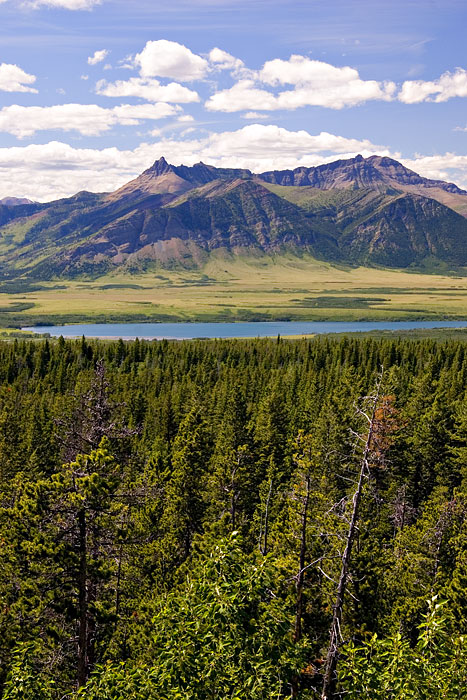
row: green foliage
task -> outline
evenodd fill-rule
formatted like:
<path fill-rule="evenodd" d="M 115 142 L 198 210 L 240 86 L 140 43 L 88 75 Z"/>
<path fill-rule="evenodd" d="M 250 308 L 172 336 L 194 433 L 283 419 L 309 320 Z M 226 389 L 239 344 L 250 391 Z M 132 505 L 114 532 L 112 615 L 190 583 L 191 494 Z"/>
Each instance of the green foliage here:
<path fill-rule="evenodd" d="M 34 666 L 31 659 L 34 649 L 34 645 L 30 643 L 24 643 L 19 645 L 12 653 L 12 661 L 7 679 L 2 696 L 2 700 L 51 700 L 53 696 L 54 682 L 46 676 L 38 674 L 38 670 Z"/>
<path fill-rule="evenodd" d="M 274 570 L 268 559 L 245 555 L 238 536 L 235 532 L 229 540 L 209 543 L 208 553 L 202 552 L 194 556 L 185 585 L 154 603 L 155 613 L 143 639 L 137 656 L 146 660 L 146 666 L 108 666 L 98 671 L 78 696 L 88 700 L 107 698 L 184 698 L 191 700 L 234 698 L 245 700 L 287 697 L 290 680 L 298 661 L 298 650 L 292 643 L 289 618 L 271 588 L 274 584 Z"/>
<path fill-rule="evenodd" d="M 387 378 L 386 410 L 379 415 L 377 447 L 385 456 L 372 463 L 363 498 L 342 622 L 343 638 L 360 640 L 357 646 L 384 644 L 410 656 L 419 638 L 427 597 L 440 596 L 448 641 L 466 632 L 467 539 L 466 416 L 467 356 L 463 342 L 354 339 L 149 342 L 66 341 L 62 340 L 0 343 L 0 692 L 13 692 L 11 681 L 22 644 L 34 642 L 21 663 L 31 669 L 31 681 L 47 687 L 47 678 L 53 677 L 52 698 L 58 700 L 76 691 L 78 679 L 92 698 L 212 697 L 270 698 L 294 692 L 304 700 L 319 686 L 335 592 L 359 452 L 354 436 L 362 429 L 353 404 L 371 391 L 382 364 Z M 369 656 L 359 652 L 356 663 Z"/>
<path fill-rule="evenodd" d="M 438 602 L 436 596 L 428 601 L 429 609 L 424 619 L 418 628 L 418 638 L 414 647 L 398 633 L 388 638 L 379 638 L 375 635 L 371 640 L 362 644 L 349 644 L 344 647 L 340 670 L 341 693 L 350 700 L 365 698 L 376 700 L 381 697 L 390 700 L 460 700 L 467 697 L 467 637 L 457 633 L 449 634 L 444 602 Z"/>

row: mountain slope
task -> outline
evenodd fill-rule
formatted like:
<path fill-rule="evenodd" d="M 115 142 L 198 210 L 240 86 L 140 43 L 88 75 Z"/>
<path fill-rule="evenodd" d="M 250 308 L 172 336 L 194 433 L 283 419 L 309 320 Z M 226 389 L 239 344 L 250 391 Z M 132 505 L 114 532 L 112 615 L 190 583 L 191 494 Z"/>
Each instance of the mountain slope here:
<path fill-rule="evenodd" d="M 358 264 L 376 264 L 392 267 L 405 267 L 424 264 L 427 259 L 440 260 L 453 268 L 467 263 L 467 222 L 464 217 L 433 199 L 410 193 L 390 194 L 368 189 L 319 190 L 311 187 L 293 187 L 269 185 L 272 191 L 298 204 L 306 211 L 315 229 L 324 234 L 333 236 L 343 258 Z"/>
<path fill-rule="evenodd" d="M 196 187 L 201 186 L 218 179 L 228 180 L 235 179 L 250 179 L 252 175 L 251 171 L 236 169 L 221 169 L 201 163 L 196 164 L 192 167 L 171 165 L 163 157 L 158 160 L 148 169 L 135 179 L 108 196 L 109 200 L 125 198 L 140 199 L 150 194 L 167 195 L 164 201 L 169 201 L 170 196 L 175 196 Z"/>
<path fill-rule="evenodd" d="M 83 191 L 72 197 L 45 204 L 0 205 L 0 264 L 3 278 L 24 274 L 39 278 L 86 273 L 99 274 L 115 267 L 151 264 L 189 266 L 198 265 L 216 248 L 252 254 L 291 251 L 299 255 L 304 252 L 325 260 L 393 267 L 424 266 L 429 261 L 454 268 L 467 264 L 467 219 L 454 210 L 467 210 L 467 194 L 455 185 L 423 178 L 388 157 L 358 157 L 316 167 L 273 172 L 256 175 L 247 170 L 218 168 L 200 163 L 191 167 L 170 165 L 163 157 L 138 177 L 112 193 L 95 194 Z M 442 200 L 455 203 L 448 207 Z"/>
<path fill-rule="evenodd" d="M 356 224 L 351 224 L 345 228 L 339 242 L 341 247 L 345 246 L 350 260 L 363 264 L 377 264 L 385 266 L 403 268 L 437 259 L 453 267 L 461 263 L 466 264 L 466 251 L 467 233 L 464 218 L 435 200 L 412 194 L 406 194 L 392 200 L 376 212 Z"/>
<path fill-rule="evenodd" d="M 155 206 L 152 198 L 144 200 L 130 210 L 101 227 L 97 232 L 76 243 L 73 234 L 62 239 L 62 250 L 51 259 L 40 263 L 36 272 L 47 272 L 52 264 L 56 271 L 69 272 L 74 268 L 89 269 L 93 264 L 102 267 L 143 260 L 156 260 L 164 263 L 190 265 L 195 264 L 203 257 L 203 253 L 218 248 L 270 252 L 279 252 L 285 249 L 304 250 L 319 257 L 325 249 L 333 259 L 341 258 L 333 238 L 314 230 L 305 213 L 299 208 L 251 180 L 225 180 L 215 180 L 173 200 L 166 206 Z"/>
<path fill-rule="evenodd" d="M 257 176 L 262 180 L 274 184 L 293 186 L 311 186 L 315 188 L 327 190 L 334 189 L 356 189 L 369 188 L 381 192 L 408 192 L 428 197 L 436 200 L 467 216 L 467 192 L 461 189 L 454 184 L 422 177 L 395 160 L 387 157 L 373 156 L 365 159 L 361 155 L 348 160 L 341 160 L 315 167 L 302 167 L 292 170 L 267 172 Z"/>

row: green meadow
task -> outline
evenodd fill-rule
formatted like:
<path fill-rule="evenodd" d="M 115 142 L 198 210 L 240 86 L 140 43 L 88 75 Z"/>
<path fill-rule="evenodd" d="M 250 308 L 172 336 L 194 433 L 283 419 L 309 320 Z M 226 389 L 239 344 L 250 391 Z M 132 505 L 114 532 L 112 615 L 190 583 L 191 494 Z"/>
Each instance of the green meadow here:
<path fill-rule="evenodd" d="M 442 274 L 425 274 L 386 269 L 336 266 L 305 257 L 261 257 L 255 258 L 223 257 L 213 255 L 202 268 L 181 270 L 158 269 L 131 275 L 120 273 L 94 279 L 84 278 L 46 282 L 17 279 L 0 284 L 0 327 L 9 328 L 36 323 L 61 323 L 83 321 L 135 321 L 316 320 L 352 321 L 363 320 L 452 320 L 465 318 L 467 309 L 467 276 Z"/>

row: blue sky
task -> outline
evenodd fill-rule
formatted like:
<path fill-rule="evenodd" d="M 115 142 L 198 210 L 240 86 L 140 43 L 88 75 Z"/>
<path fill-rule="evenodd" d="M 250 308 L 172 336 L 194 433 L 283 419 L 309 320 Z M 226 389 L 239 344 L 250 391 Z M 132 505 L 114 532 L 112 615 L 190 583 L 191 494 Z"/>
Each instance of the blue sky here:
<path fill-rule="evenodd" d="M 256 171 L 316 164 L 353 155 L 379 153 L 393 156 L 424 175 L 451 180 L 467 188 L 467 2 L 457 0 L 165 0 L 0 0 L 0 196 L 17 195 L 45 201 L 84 189 L 107 192 L 134 177 L 162 155 L 175 164 L 203 161 L 216 165 L 246 167 Z"/>

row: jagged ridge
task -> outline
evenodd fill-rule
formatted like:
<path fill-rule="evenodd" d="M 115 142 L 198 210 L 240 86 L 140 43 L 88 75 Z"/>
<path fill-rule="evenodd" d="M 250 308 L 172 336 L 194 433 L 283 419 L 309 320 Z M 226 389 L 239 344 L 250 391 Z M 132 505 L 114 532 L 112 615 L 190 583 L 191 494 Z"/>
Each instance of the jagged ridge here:
<path fill-rule="evenodd" d="M 0 205 L 0 261 L 7 277 L 22 273 L 43 277 L 87 271 L 97 272 L 143 260 L 154 260 L 162 264 L 196 265 L 214 248 L 275 253 L 288 249 L 300 253 L 304 251 L 322 259 L 360 264 L 379 264 L 394 267 L 418 266 L 429 258 L 453 267 L 467 265 L 467 220 L 454 210 L 467 211 L 467 193 L 453 184 L 425 179 L 391 158 L 358 156 L 315 167 L 255 174 L 248 170 L 217 168 L 200 162 L 192 166 L 173 166 L 162 157 L 139 176 L 113 193 L 97 194 L 82 192 L 73 197 L 45 204 Z"/>

